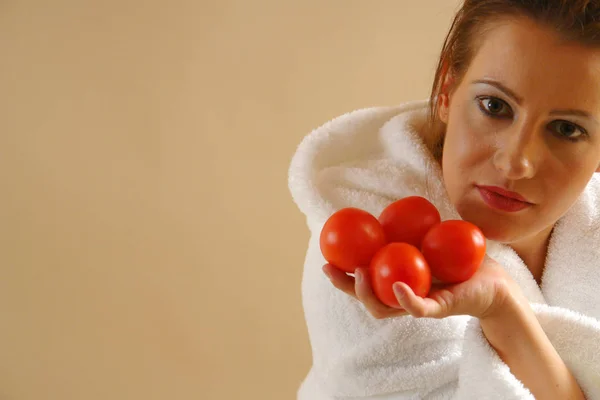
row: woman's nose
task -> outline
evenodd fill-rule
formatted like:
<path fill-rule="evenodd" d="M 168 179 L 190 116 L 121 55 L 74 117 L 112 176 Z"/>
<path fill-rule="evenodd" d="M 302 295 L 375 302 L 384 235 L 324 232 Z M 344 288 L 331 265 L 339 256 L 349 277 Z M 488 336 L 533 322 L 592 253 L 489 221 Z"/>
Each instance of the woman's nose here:
<path fill-rule="evenodd" d="M 526 179 L 530 179 L 534 177 L 536 173 L 536 164 L 541 150 L 538 142 L 539 140 L 533 132 L 521 131 L 507 132 L 505 137 L 500 140 L 494 156 L 493 162 L 496 169 L 507 179 L 511 180 Z"/>

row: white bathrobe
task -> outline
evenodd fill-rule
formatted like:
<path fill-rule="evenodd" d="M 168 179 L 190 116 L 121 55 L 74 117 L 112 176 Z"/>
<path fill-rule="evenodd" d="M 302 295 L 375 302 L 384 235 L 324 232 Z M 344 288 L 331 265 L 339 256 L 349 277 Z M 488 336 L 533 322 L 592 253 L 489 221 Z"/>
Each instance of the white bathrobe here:
<path fill-rule="evenodd" d="M 319 235 L 324 222 L 335 211 L 344 207 L 358 207 L 378 216 L 385 206 L 400 198 L 412 195 L 424 196 L 438 207 L 443 220 L 460 218 L 448 199 L 442 181 L 440 168 L 422 142 L 421 137 L 428 113 L 428 102 L 423 100 L 394 107 L 359 110 L 334 119 L 306 136 L 295 153 L 289 171 L 289 187 L 294 200 L 306 218 L 311 234 L 305 261 L 302 286 L 303 304 L 312 349 L 313 365 L 298 392 L 298 400 L 367 399 L 533 399 L 532 395 L 510 371 L 484 338 L 478 319 L 467 316 L 457 316 L 444 319 L 418 319 L 408 316 L 384 320 L 375 320 L 358 301 L 334 288 L 321 269 L 325 261 L 319 249 Z M 588 399 L 600 399 L 600 177 L 594 177 L 578 201 L 559 222 L 553 235 L 540 288 L 523 262 L 509 247 L 488 240 L 488 254 L 503 265 L 527 296 L 545 332 L 578 381 Z"/>

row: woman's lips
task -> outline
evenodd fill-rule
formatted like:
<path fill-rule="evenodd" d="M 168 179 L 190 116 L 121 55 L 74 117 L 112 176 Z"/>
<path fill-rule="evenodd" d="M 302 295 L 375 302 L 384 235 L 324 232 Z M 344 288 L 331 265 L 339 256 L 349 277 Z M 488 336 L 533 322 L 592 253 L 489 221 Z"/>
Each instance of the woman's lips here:
<path fill-rule="evenodd" d="M 516 192 L 510 191 L 501 187 L 495 186 L 477 186 L 479 187 L 500 195 L 506 197 L 524 202 L 529 203 L 530 203 L 527 199 L 518 193 Z"/>
<path fill-rule="evenodd" d="M 496 187 L 480 186 L 476 186 L 484 202 L 490 207 L 504 211 L 511 212 L 517 212 L 522 210 L 531 206 L 532 204 L 526 201 L 524 197 L 514 192 L 510 192 L 504 189 Z"/>

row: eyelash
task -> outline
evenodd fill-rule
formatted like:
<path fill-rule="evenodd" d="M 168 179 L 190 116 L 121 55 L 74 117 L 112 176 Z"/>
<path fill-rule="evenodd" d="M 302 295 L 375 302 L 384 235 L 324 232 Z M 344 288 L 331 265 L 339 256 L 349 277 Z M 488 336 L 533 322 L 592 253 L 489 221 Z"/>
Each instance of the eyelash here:
<path fill-rule="evenodd" d="M 510 106 L 506 102 L 499 98 L 492 96 L 480 96 L 476 98 L 479 107 L 482 112 L 487 116 L 494 119 L 503 119 L 507 118 L 496 114 L 491 113 L 483 106 L 482 101 L 487 100 L 495 100 L 500 102 L 510 109 Z M 575 137 L 571 137 L 562 135 L 558 132 L 555 132 L 556 135 L 566 140 L 573 142 L 577 142 L 587 137 L 588 135 L 587 131 L 578 125 L 568 121 L 562 120 L 555 120 L 550 124 L 558 122 L 566 123 L 571 125 L 581 132 L 581 135 Z"/>

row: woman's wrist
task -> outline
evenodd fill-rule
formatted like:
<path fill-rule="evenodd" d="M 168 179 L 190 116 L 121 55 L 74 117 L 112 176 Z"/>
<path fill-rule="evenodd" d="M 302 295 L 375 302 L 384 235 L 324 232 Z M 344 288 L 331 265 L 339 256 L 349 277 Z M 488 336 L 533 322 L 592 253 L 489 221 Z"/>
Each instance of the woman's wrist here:
<path fill-rule="evenodd" d="M 500 279 L 495 291 L 494 300 L 493 304 L 485 314 L 479 318 L 480 320 L 493 321 L 501 320 L 509 317 L 517 311 L 530 310 L 529 302 L 516 282 L 506 274 L 504 278 Z"/>
<path fill-rule="evenodd" d="M 495 278 L 493 289 L 489 289 L 493 292 L 491 303 L 484 313 L 479 315 L 474 315 L 481 321 L 486 321 L 491 322 L 503 320 L 510 317 L 515 312 L 522 309 L 531 310 L 529 303 L 522 291 L 520 287 L 503 268 Z"/>
<path fill-rule="evenodd" d="M 484 317 L 480 318 L 480 324 L 485 337 L 501 359 L 507 364 L 511 371 L 531 392 L 537 398 L 584 399 L 583 394 L 576 381 L 546 335 L 527 299 L 518 287 L 511 287 L 510 282 L 506 287 L 506 291 L 499 294 L 500 300 L 496 308 Z"/>
<path fill-rule="evenodd" d="M 536 327 L 538 331 L 543 331 L 536 316 L 527 299 L 518 285 L 511 279 L 507 277 L 497 291 L 495 304 L 486 315 L 480 318 L 480 324 L 484 334 L 488 340 L 495 348 L 499 349 L 503 348 L 506 341 L 513 341 L 519 336 L 531 334 L 531 330 Z M 511 343 L 511 347 L 515 348 L 515 343 Z"/>
<path fill-rule="evenodd" d="M 523 334 L 524 329 L 531 328 L 531 324 L 539 324 L 536 317 L 527 300 L 518 287 L 514 287 L 513 283 L 508 283 L 498 290 L 497 298 L 497 302 L 491 310 L 484 316 L 480 318 L 480 324 L 484 334 L 492 346 L 498 349 L 503 347 L 504 343 L 515 339 L 515 334 Z"/>

